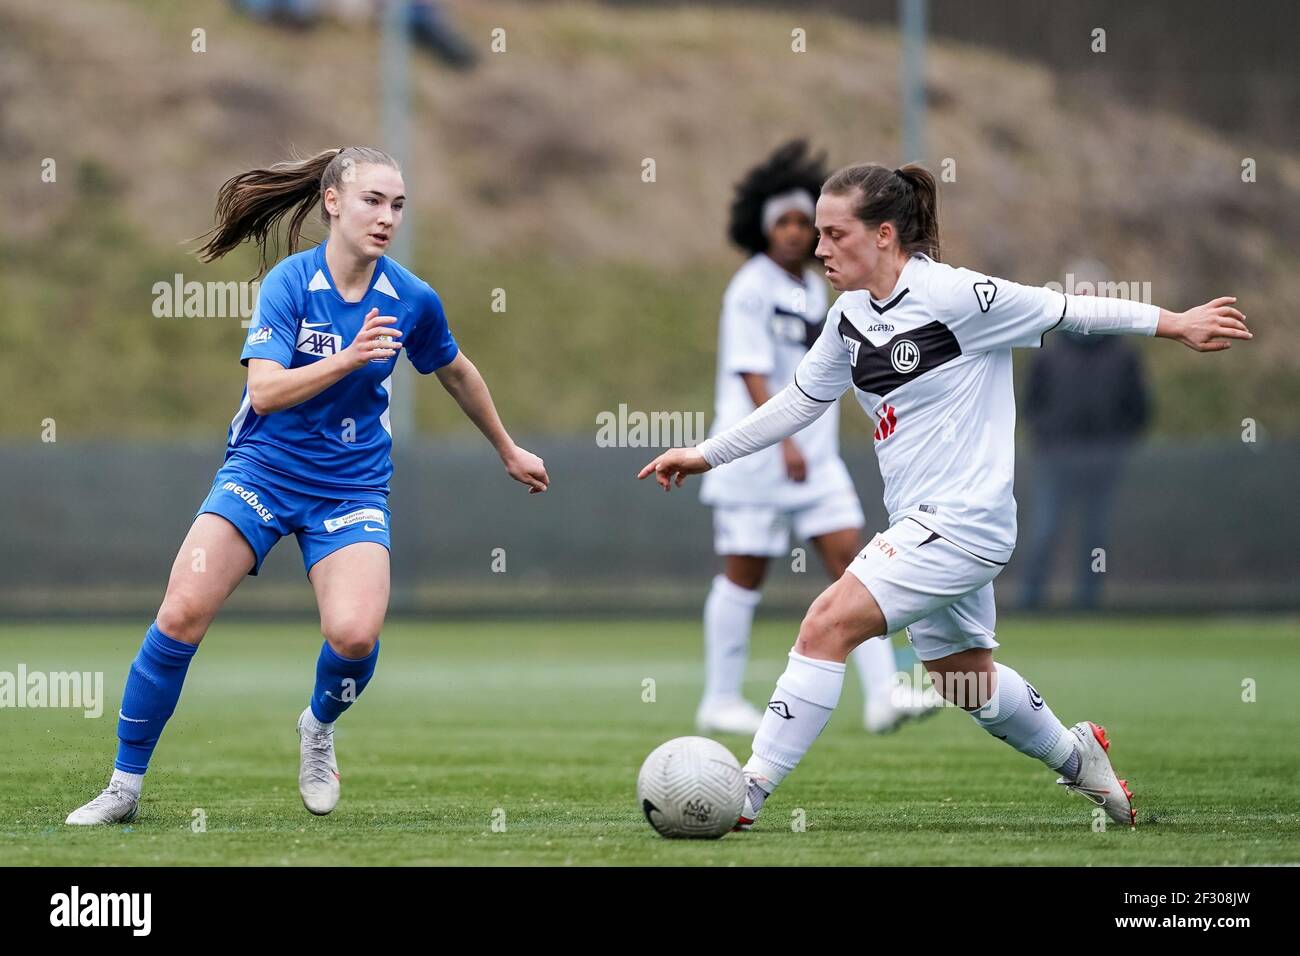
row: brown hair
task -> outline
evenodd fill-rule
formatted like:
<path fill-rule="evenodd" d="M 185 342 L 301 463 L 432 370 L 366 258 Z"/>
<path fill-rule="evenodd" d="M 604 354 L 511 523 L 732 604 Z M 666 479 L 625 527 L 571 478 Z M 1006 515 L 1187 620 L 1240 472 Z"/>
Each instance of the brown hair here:
<path fill-rule="evenodd" d="M 932 174 L 919 164 L 908 164 L 892 170 L 877 164 L 859 164 L 842 168 L 830 176 L 823 185 L 822 192 L 837 195 L 847 195 L 856 189 L 860 191 L 855 215 L 868 227 L 874 228 L 884 222 L 893 222 L 898 234 L 901 248 L 907 254 L 921 252 L 936 260 L 940 260 L 937 184 Z"/>
<path fill-rule="evenodd" d="M 297 251 L 304 222 L 314 206 L 319 202 L 321 219 L 328 227 L 330 218 L 323 205 L 324 190 L 351 180 L 352 170 L 363 163 L 384 165 L 401 170 L 393 156 L 375 147 L 355 146 L 324 150 L 309 158 L 280 163 L 243 172 L 226 181 L 218 191 L 215 212 L 216 225 L 206 236 L 208 241 L 195 253 L 202 262 L 210 262 L 223 256 L 250 238 L 256 240 L 260 251 L 259 277 L 276 258 L 274 247 L 268 250 L 268 241 L 273 241 L 278 224 L 291 213 L 287 230 L 289 255 Z"/>

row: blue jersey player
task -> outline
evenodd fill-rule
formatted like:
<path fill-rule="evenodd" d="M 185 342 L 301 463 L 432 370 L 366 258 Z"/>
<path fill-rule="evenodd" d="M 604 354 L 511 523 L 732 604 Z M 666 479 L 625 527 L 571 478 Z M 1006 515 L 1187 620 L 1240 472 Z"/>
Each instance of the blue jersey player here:
<path fill-rule="evenodd" d="M 301 796 L 309 812 L 327 815 L 339 801 L 339 777 L 332 737 L 334 722 L 357 699 L 374 673 L 389 594 L 390 513 L 387 505 L 391 441 L 389 410 L 394 368 L 402 349 L 420 373 L 433 373 L 497 450 L 508 474 L 535 493 L 545 491 L 549 480 L 541 459 L 514 444 L 501 423 L 484 380 L 453 339 L 438 295 L 424 281 L 384 255 L 403 219 L 404 187 L 399 167 L 388 154 L 368 146 L 327 150 L 309 159 L 241 173 L 224 184 L 218 195 L 216 226 L 199 254 L 206 262 L 218 258 L 251 238 L 259 243 L 265 269 L 268 242 L 287 215 L 290 252 L 297 246 L 303 221 L 317 206 L 329 232 L 326 243 L 282 260 L 265 277 L 240 361 L 247 366 L 247 385 L 229 432 L 226 457 L 175 559 L 164 600 L 129 671 L 119 717 L 117 759 L 108 787 L 66 819 L 69 824 L 126 823 L 136 818 L 144 774 L 163 728 L 177 705 L 187 668 L 213 617 L 245 576 L 257 573 L 267 553 L 282 536 L 295 535 L 319 607 L 323 639 L 312 696 L 299 718 Z"/>

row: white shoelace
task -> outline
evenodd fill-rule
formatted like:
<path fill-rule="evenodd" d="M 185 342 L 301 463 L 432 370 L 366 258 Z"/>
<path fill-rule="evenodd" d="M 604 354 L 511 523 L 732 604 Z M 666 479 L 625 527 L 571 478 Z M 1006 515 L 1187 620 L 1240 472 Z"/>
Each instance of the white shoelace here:
<path fill-rule="evenodd" d="M 116 810 L 124 803 L 129 804 L 138 800 L 138 795 L 134 795 L 117 783 L 111 783 L 105 788 L 83 808 L 87 810 L 104 810 L 109 809 Z"/>
<path fill-rule="evenodd" d="M 333 751 L 332 734 L 317 735 L 304 733 L 303 738 L 308 747 L 304 763 L 304 768 L 309 779 L 329 784 L 335 771 L 331 765 L 331 758 Z"/>

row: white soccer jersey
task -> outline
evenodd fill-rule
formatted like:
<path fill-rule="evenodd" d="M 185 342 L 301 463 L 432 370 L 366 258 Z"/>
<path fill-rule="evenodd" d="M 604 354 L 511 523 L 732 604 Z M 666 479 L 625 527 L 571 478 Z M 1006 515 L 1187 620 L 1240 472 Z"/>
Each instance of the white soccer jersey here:
<path fill-rule="evenodd" d="M 714 420 L 710 434 L 716 434 L 738 423 L 755 409 L 740 373 L 755 373 L 765 376 L 772 395 L 792 382 L 797 368 L 823 329 L 827 296 L 823 280 L 812 269 L 805 269 L 802 283 L 764 253 L 752 256 L 737 272 L 726 289 L 720 320 Z M 765 505 L 789 511 L 805 507 L 853 484 L 839 455 L 838 440 L 839 417 L 837 405 L 792 437 L 809 466 L 806 482 L 791 482 L 786 473 L 779 444 L 706 473 L 701 485 L 701 500 L 708 505 Z"/>
<path fill-rule="evenodd" d="M 823 333 L 796 370 L 795 383 L 810 399 L 833 401 L 852 385 L 861 405 L 876 423 L 874 438 L 891 525 L 909 516 L 961 547 L 1001 564 L 1009 560 L 1016 541 L 1016 505 L 1013 494 L 1015 412 L 1011 347 L 1039 347 L 1044 333 L 1059 324 L 1065 314 L 1066 295 L 1044 288 L 1029 287 L 940 263 L 918 253 L 907 262 L 892 293 L 879 302 L 866 291 L 845 292 L 831 308 Z"/>

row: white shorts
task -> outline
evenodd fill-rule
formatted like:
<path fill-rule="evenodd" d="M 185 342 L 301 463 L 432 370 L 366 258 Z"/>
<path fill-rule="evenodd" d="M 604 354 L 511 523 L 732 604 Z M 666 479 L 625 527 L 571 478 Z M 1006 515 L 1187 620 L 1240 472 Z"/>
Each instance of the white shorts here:
<path fill-rule="evenodd" d="M 865 521 L 859 500 L 853 491 L 845 489 L 803 508 L 787 510 L 767 506 L 741 505 L 715 506 L 714 511 L 715 553 L 721 556 L 734 555 L 773 557 L 788 556 L 792 528 L 798 539 L 809 540 L 831 532 L 864 527 Z"/>
<path fill-rule="evenodd" d="M 869 589 L 885 616 L 888 634 L 904 628 L 919 660 L 930 661 L 972 648 L 995 648 L 999 646 L 994 638 L 996 615 L 992 582 L 1004 565 L 981 558 L 930 531 L 914 519 L 906 518 L 872 539 L 847 569 Z"/>

